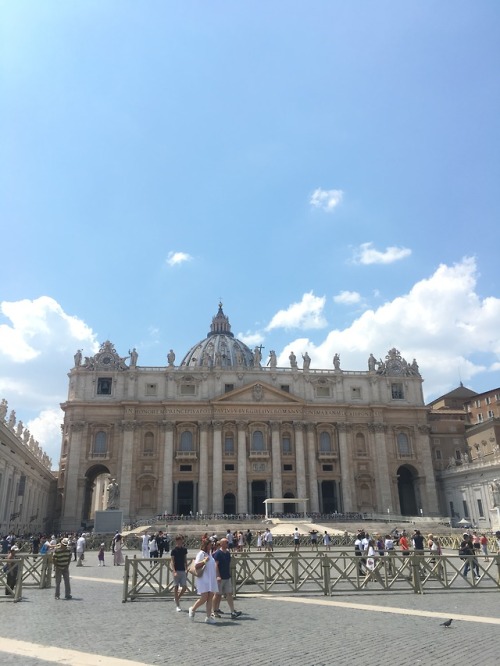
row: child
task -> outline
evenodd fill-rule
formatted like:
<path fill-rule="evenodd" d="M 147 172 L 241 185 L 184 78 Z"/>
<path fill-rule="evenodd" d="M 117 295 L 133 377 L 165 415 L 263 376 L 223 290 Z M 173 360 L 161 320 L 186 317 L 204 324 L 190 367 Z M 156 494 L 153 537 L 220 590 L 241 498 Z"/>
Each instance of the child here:
<path fill-rule="evenodd" d="M 104 559 L 105 544 L 101 542 L 100 547 L 98 552 L 98 556 L 99 566 L 105 566 Z"/>

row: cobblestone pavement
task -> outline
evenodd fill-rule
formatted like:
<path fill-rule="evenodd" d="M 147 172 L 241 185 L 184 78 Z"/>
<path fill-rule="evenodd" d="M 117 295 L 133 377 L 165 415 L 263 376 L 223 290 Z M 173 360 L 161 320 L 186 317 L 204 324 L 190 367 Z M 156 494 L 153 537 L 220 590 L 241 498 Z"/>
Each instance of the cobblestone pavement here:
<path fill-rule="evenodd" d="M 98 567 L 96 555 L 89 552 L 84 568 L 71 567 L 73 601 L 54 601 L 54 588 L 44 590 L 25 588 L 22 602 L 16 604 L 2 599 L 0 606 L 0 665 L 39 666 L 48 664 L 122 666 L 137 664 L 192 664 L 202 659 L 205 664 L 225 666 L 255 662 L 301 666 L 369 664 L 373 666 L 395 663 L 401 666 L 418 664 L 447 666 L 475 656 L 482 666 L 497 665 L 500 653 L 500 591 L 439 592 L 417 595 L 410 592 L 379 594 L 375 589 L 359 593 L 325 597 L 320 595 L 288 596 L 240 595 L 235 606 L 244 613 L 234 622 L 227 615 L 214 626 L 203 623 L 203 613 L 199 611 L 193 623 L 186 612 L 194 597 L 183 599 L 183 613 L 176 613 L 172 598 L 122 603 L 122 585 L 123 567 Z M 449 630 L 439 625 L 448 617 L 455 619 Z M 224 601 L 221 608 L 228 611 Z"/>

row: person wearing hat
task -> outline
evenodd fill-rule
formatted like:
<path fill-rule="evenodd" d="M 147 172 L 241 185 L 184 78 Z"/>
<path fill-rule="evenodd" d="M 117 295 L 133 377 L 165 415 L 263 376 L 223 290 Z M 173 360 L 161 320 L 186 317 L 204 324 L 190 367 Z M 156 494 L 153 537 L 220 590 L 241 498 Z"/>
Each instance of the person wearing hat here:
<path fill-rule="evenodd" d="M 105 565 L 104 558 L 105 560 L 105 544 L 104 542 L 100 544 L 100 547 L 98 552 L 98 556 L 99 566 L 100 566 L 104 567 Z"/>
<path fill-rule="evenodd" d="M 9 549 L 3 569 L 7 574 L 6 578 L 5 595 L 14 595 L 14 589 L 17 583 L 18 569 L 18 564 L 15 560 L 18 556 L 19 550 L 18 546 L 14 544 Z"/>
<path fill-rule="evenodd" d="M 59 544 L 55 548 L 53 555 L 53 563 L 55 571 L 55 599 L 60 600 L 60 593 L 61 577 L 64 581 L 65 595 L 66 600 L 72 599 L 71 592 L 69 570 L 69 565 L 71 561 L 72 555 L 70 547 L 70 543 L 68 538 L 63 538 Z"/>

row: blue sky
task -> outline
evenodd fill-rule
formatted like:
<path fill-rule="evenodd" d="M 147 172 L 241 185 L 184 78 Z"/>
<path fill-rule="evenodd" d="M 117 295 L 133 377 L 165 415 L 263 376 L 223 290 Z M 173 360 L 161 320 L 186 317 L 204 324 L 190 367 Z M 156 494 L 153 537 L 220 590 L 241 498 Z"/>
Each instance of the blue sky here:
<path fill-rule="evenodd" d="M 56 463 L 60 444 L 60 404 L 67 395 L 67 376 L 77 347 L 92 355 L 98 343 L 110 338 L 122 356 L 136 346 L 140 365 L 165 366 L 168 349 L 174 348 L 178 359 L 207 332 L 221 298 L 235 333 L 252 347 L 262 342 L 264 359 L 273 348 L 285 366 L 290 350 L 310 353 L 313 368 L 331 367 L 333 354 L 339 352 L 343 369 L 364 370 L 370 352 L 380 359 L 394 346 L 419 362 L 427 400 L 454 388 L 460 381 L 478 392 L 500 386 L 500 298 L 498 256 L 500 149 L 500 4 L 495 1 L 344 2 L 339 0 L 263 2 L 85 0 L 31 2 L 0 2 L 0 216 L 3 240 L 0 267 L 0 391 Z"/>

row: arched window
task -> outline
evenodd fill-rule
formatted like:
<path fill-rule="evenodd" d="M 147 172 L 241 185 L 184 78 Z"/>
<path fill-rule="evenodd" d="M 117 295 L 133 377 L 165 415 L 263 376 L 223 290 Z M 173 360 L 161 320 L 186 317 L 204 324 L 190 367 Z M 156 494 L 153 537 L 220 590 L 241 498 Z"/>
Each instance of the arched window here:
<path fill-rule="evenodd" d="M 320 446 L 320 452 L 325 453 L 331 452 L 332 448 L 331 439 L 330 433 L 324 431 L 320 433 L 320 438 L 319 442 Z"/>
<path fill-rule="evenodd" d="M 262 431 L 258 430 L 257 430 L 253 432 L 252 437 L 252 450 L 255 451 L 263 451 L 265 450 L 264 443 L 264 439 Z"/>
<path fill-rule="evenodd" d="M 410 449 L 410 445 L 408 437 L 405 433 L 398 433 L 397 438 L 398 454 L 401 456 L 409 456 L 411 453 Z"/>
<path fill-rule="evenodd" d="M 193 436 L 191 431 L 185 431 L 181 433 L 180 446 L 180 450 L 183 452 L 188 452 L 193 451 Z"/>
<path fill-rule="evenodd" d="M 288 455 L 292 454 L 292 446 L 291 437 L 289 433 L 284 433 L 282 437 L 282 452 L 284 455 Z"/>
<path fill-rule="evenodd" d="M 152 489 L 150 485 L 144 485 L 141 490 L 141 499 L 142 507 L 150 507 L 151 505 L 152 493 Z"/>
<path fill-rule="evenodd" d="M 154 452 L 154 434 L 151 432 L 147 432 L 144 437 L 144 446 L 143 451 L 145 456 L 152 456 Z"/>
<path fill-rule="evenodd" d="M 363 433 L 357 433 L 356 436 L 356 451 L 358 455 L 366 455 L 366 442 L 365 437 Z"/>
<path fill-rule="evenodd" d="M 100 455 L 104 456 L 107 452 L 107 437 L 106 432 L 100 431 L 96 433 L 94 440 L 94 446 L 93 453 L 96 455 Z"/>

